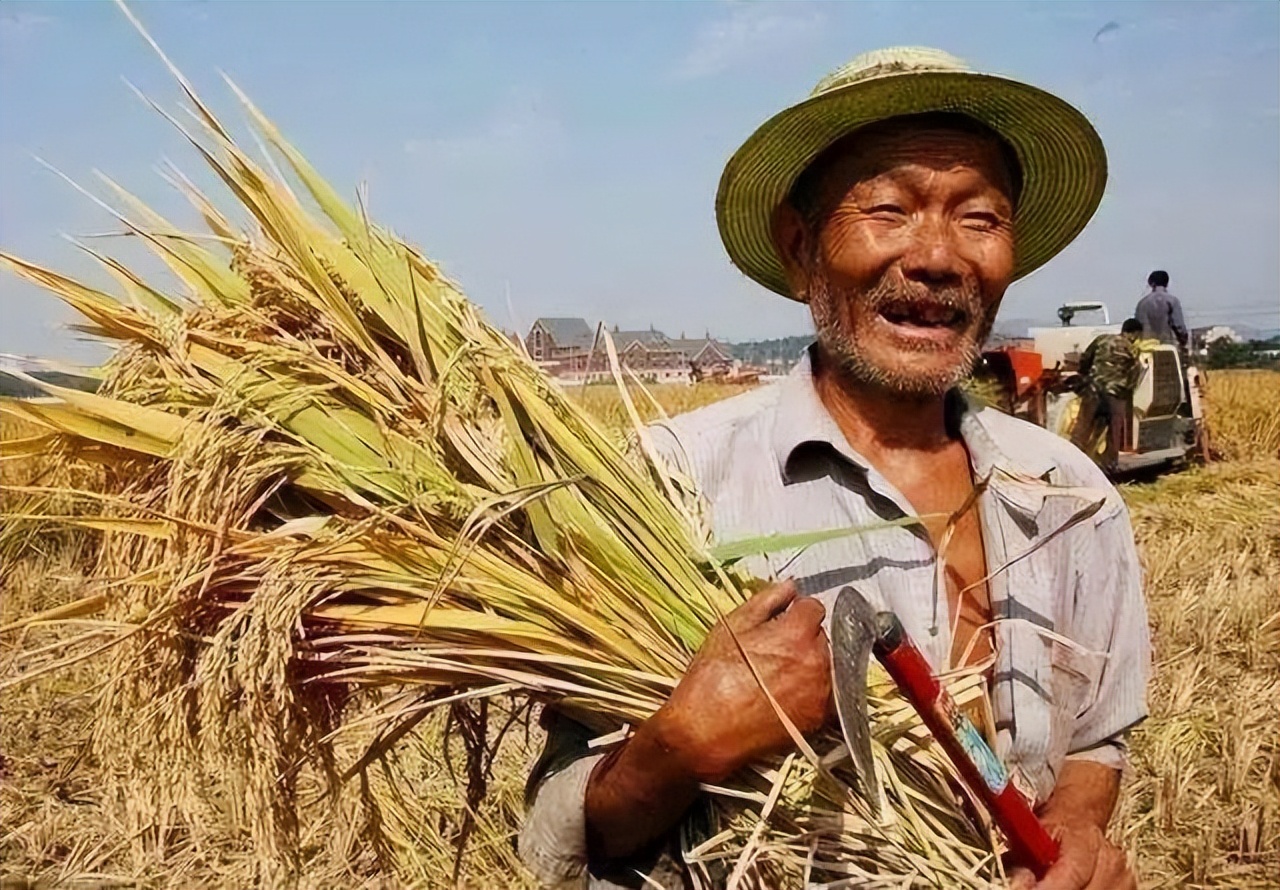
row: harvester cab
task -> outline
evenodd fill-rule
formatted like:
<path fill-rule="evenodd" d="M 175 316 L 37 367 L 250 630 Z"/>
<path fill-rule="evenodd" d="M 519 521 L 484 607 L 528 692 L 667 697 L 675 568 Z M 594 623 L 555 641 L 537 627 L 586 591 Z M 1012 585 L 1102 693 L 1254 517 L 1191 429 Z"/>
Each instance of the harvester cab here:
<path fill-rule="evenodd" d="M 1061 325 L 1029 328 L 1027 336 L 985 353 L 981 377 L 1002 409 L 1069 438 L 1079 410 L 1082 380 L 1077 371 L 1082 353 L 1099 334 L 1120 334 L 1120 325 L 1112 323 L 1106 306 L 1099 302 L 1075 302 L 1063 304 L 1057 312 Z M 1136 471 L 1181 465 L 1203 448 L 1201 374 L 1174 345 L 1143 341 L 1141 345 L 1141 375 L 1129 406 L 1124 448 L 1119 455 L 1117 473 L 1122 476 Z M 1091 456 L 1101 460 L 1101 441 Z"/>

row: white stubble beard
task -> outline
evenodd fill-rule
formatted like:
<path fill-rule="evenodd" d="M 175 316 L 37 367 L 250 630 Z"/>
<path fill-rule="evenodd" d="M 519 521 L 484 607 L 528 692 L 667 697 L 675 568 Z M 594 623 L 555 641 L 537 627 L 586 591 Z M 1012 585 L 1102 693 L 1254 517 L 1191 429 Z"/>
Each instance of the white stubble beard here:
<path fill-rule="evenodd" d="M 888 301 L 912 299 L 911 289 L 884 277 L 866 293 L 845 297 L 835 293 L 825 272 L 816 271 L 810 278 L 808 300 L 819 344 L 825 354 L 849 380 L 907 398 L 931 398 L 943 395 L 969 377 L 994 322 L 995 306 L 985 308 L 975 286 L 955 286 L 927 291 L 930 298 L 965 311 L 970 318 L 981 318 L 980 326 L 964 332 L 955 362 L 942 369 L 919 371 L 902 366 L 885 366 L 872 360 L 865 349 L 860 348 L 859 329 L 846 330 L 838 300 L 855 299 L 863 302 L 857 314 L 851 313 L 850 318 L 872 314 Z"/>

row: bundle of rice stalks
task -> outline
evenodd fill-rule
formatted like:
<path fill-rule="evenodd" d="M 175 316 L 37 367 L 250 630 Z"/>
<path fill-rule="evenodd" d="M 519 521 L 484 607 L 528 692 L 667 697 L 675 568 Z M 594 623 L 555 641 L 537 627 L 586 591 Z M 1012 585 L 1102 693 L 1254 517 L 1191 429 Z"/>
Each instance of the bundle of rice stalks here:
<path fill-rule="evenodd" d="M 148 782 L 137 819 L 158 838 L 190 827 L 199 801 L 214 794 L 250 831 L 270 884 L 288 881 L 298 869 L 297 775 L 308 761 L 337 783 L 377 762 L 431 708 L 452 708 L 475 765 L 485 760 L 484 710 L 469 703 L 504 695 L 553 704 L 604 735 L 644 719 L 662 703 L 713 624 L 746 599 L 752 585 L 716 556 L 687 480 L 673 478 L 653 452 L 625 389 L 641 452 L 630 456 L 477 311 L 429 260 L 345 203 L 239 91 L 254 127 L 306 193 L 245 152 L 174 68 L 195 111 L 191 130 L 171 117 L 255 224 L 246 232 L 187 179 L 173 180 L 207 221 L 208 234 L 184 234 L 111 182 L 128 232 L 145 242 L 186 286 L 183 295 L 168 294 L 108 255 L 93 253 L 120 282 L 122 300 L 7 254 L 0 263 L 57 295 L 86 317 L 85 329 L 118 345 L 96 395 L 41 383 L 49 400 L 1 402 L 0 407 L 42 431 L 4 447 L 8 457 L 54 452 L 101 468 L 100 482 L 74 493 L 83 510 L 65 519 L 103 533 L 93 594 L 37 621 L 95 619 L 80 648 L 33 654 L 26 666 L 54 667 L 106 649 L 111 655 L 99 749 Z M 817 742 L 825 760 L 765 763 L 718 790 L 724 829 L 687 852 L 708 881 L 720 862 L 746 884 L 776 885 L 784 874 L 822 867 L 876 884 L 986 887 L 999 873 L 995 837 L 978 824 L 946 761 L 889 683 L 877 677 L 871 693 L 882 818 L 873 819 L 834 737 Z M 375 703 L 380 737 L 356 763 L 336 763 L 332 740 L 359 697 Z M 982 699 L 982 678 L 973 671 L 954 679 L 961 702 Z M 32 505 L 5 519 L 20 523 L 58 519 Z"/>

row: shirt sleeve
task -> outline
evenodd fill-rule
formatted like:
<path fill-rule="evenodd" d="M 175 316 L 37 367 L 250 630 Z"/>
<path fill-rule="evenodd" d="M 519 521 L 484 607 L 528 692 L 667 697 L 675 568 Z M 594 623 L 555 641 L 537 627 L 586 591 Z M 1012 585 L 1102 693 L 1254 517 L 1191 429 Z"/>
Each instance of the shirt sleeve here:
<path fill-rule="evenodd" d="M 1099 346 L 1100 338 L 1095 338 L 1088 346 L 1085 350 L 1080 360 L 1078 368 L 1078 373 L 1082 376 L 1088 376 L 1092 369 Z"/>
<path fill-rule="evenodd" d="M 595 766 L 604 755 L 591 753 L 589 730 L 549 709 L 543 712 L 542 724 L 547 731 L 547 741 L 542 755 L 532 768 L 526 789 L 527 810 L 518 839 L 518 851 L 521 859 L 541 884 L 554 888 L 581 888 L 587 886 L 587 849 L 584 805 L 588 781 Z"/>
<path fill-rule="evenodd" d="M 531 771 L 525 794 L 527 809 L 517 842 L 519 857 L 542 886 L 562 890 L 680 890 L 686 886 L 674 834 L 623 860 L 595 865 L 589 861 L 586 833 L 585 803 L 588 784 L 595 767 L 607 754 L 592 751 L 590 730 L 551 709 L 545 709 L 541 721 L 548 733 L 544 752 Z"/>
<path fill-rule="evenodd" d="M 1126 385 L 1126 389 L 1131 394 L 1141 379 L 1142 371 L 1140 353 L 1136 345 L 1130 342 L 1126 354 L 1127 358 L 1126 375 L 1125 379 Z"/>
<path fill-rule="evenodd" d="M 1076 640 L 1096 652 L 1106 653 L 1092 702 L 1077 718 L 1067 756 L 1078 759 L 1091 759 L 1123 768 L 1126 754 L 1125 733 L 1147 716 L 1147 693 L 1151 657 L 1147 611 L 1142 586 L 1142 574 L 1127 509 L 1122 507 L 1097 524 L 1088 540 L 1092 551 L 1080 564 L 1085 567 L 1077 577 L 1074 616 Z"/>
<path fill-rule="evenodd" d="M 1129 763 L 1129 756 L 1127 738 L 1127 733 L 1123 733 L 1092 748 L 1071 753 L 1066 756 L 1066 761 L 1083 761 L 1097 763 L 1123 773 L 1127 770 Z"/>
<path fill-rule="evenodd" d="M 1180 344 L 1186 346 L 1188 339 L 1188 333 L 1180 301 L 1175 297 L 1169 299 L 1170 324 Z"/>

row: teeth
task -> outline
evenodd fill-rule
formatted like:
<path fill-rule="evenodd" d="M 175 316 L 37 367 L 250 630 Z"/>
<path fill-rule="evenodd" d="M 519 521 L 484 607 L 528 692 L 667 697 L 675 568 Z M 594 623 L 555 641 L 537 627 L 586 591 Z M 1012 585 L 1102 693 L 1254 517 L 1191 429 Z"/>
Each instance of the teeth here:
<path fill-rule="evenodd" d="M 893 324 L 913 324 L 919 326 L 950 326 L 955 324 L 961 319 L 961 313 L 954 308 L 932 303 L 923 303 L 919 304 L 908 304 L 891 306 L 882 311 L 883 316 Z"/>

